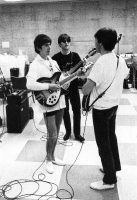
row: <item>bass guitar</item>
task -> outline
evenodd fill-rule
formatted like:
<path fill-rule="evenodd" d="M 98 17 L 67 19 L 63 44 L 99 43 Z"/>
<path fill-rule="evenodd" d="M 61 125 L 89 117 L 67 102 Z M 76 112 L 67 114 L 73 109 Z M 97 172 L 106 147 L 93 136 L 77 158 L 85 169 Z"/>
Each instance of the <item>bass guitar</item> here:
<path fill-rule="evenodd" d="M 74 73 L 70 75 L 66 78 L 60 81 L 59 80 L 61 73 L 62 72 L 58 72 L 54 73 L 52 77 L 50 78 L 43 77 L 37 80 L 37 82 L 44 83 L 58 83 L 61 87 L 62 88 L 54 92 L 50 90 L 34 91 L 34 94 L 36 99 L 40 104 L 44 106 L 51 107 L 57 104 L 59 100 L 61 95 L 65 93 L 64 92 L 63 85 L 70 83 L 71 81 L 75 79 L 79 76 L 84 75 L 82 74 L 88 72 L 86 71 L 92 68 L 93 63 L 87 63 L 89 64 L 85 65 L 83 69 L 79 70 Z"/>
<path fill-rule="evenodd" d="M 82 101 L 82 111 L 87 112 L 89 112 L 92 108 L 95 102 L 102 97 L 105 93 L 105 91 L 103 92 L 99 95 L 98 96 L 98 97 L 93 100 L 91 104 L 90 100 L 90 96 L 91 94 L 88 95 L 84 95 Z"/>

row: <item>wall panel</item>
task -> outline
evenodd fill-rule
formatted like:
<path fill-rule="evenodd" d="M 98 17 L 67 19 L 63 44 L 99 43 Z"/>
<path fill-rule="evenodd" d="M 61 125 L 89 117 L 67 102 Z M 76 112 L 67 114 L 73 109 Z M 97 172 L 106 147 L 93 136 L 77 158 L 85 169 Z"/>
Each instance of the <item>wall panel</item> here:
<path fill-rule="evenodd" d="M 33 46 L 33 41 L 36 35 L 40 33 L 44 33 L 50 36 L 53 40 L 52 49 L 51 55 L 59 51 L 57 40 L 59 34 L 64 33 L 68 33 L 72 38 L 72 50 L 76 51 L 83 57 L 87 54 L 88 50 L 94 46 L 94 34 L 100 27 L 109 26 L 115 28 L 118 32 L 123 34 L 120 44 L 120 50 L 122 53 L 134 51 L 132 52 L 137 53 L 137 46 L 135 42 L 137 37 L 137 6 L 136 1 L 122 0 L 88 0 L 84 1 L 80 1 L 71 1 L 44 3 L 25 4 L 11 5 L 0 5 L 0 53 L 7 52 L 13 54 L 18 54 L 20 48 L 23 50 L 26 55 L 27 53 L 31 61 L 34 58 L 35 54 Z M 10 41 L 10 49 L 2 49 L 2 41 Z"/>

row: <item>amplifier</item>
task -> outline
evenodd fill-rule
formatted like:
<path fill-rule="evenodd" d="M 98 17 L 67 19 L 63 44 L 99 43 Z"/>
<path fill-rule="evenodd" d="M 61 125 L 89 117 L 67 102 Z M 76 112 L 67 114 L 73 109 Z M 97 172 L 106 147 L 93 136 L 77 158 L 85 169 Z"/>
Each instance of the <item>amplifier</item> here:
<path fill-rule="evenodd" d="M 19 75 L 19 68 L 11 68 L 10 71 L 10 76 L 13 76 L 18 77 Z"/>
<path fill-rule="evenodd" d="M 28 101 L 25 100 L 20 106 L 15 106 L 7 105 L 6 108 L 7 124 L 7 132 L 10 133 L 21 133 L 22 131 L 25 127 L 29 120 L 29 110 Z"/>
<path fill-rule="evenodd" d="M 7 103 L 9 106 L 13 106 L 13 107 L 17 106 L 21 106 L 25 101 L 28 103 L 28 95 L 26 90 L 21 90 L 23 91 L 16 91 L 8 95 L 7 96 Z"/>

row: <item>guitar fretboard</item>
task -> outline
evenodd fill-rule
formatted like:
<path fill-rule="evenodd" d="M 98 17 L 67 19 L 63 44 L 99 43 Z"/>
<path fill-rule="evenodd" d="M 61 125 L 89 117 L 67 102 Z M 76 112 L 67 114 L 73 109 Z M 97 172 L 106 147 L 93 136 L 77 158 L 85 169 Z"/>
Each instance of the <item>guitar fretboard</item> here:
<path fill-rule="evenodd" d="M 73 73 L 73 74 L 68 76 L 68 77 L 58 83 L 62 86 L 64 84 L 69 82 L 77 78 L 77 72 Z"/>

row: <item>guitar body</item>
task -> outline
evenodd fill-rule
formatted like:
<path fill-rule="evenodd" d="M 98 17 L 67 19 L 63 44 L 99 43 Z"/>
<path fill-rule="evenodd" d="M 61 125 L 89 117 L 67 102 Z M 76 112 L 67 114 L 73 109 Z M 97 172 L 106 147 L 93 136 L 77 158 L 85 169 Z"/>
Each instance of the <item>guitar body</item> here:
<path fill-rule="evenodd" d="M 55 92 L 53 92 L 49 90 L 45 90 L 41 91 L 34 91 L 34 94 L 36 99 L 40 104 L 44 106 L 51 107 L 57 104 L 61 95 L 62 94 L 63 94 L 62 90 L 59 90 Z M 37 82 L 44 83 L 51 83 L 56 84 L 59 80 L 61 73 L 62 72 L 56 72 L 56 74 L 55 72 L 51 78 L 49 78 L 43 77 L 38 79 Z"/>
<path fill-rule="evenodd" d="M 89 105 L 90 99 L 90 95 L 84 95 L 82 101 L 82 110 L 86 112 L 90 111 L 90 106 Z"/>

